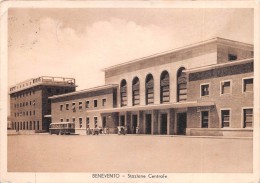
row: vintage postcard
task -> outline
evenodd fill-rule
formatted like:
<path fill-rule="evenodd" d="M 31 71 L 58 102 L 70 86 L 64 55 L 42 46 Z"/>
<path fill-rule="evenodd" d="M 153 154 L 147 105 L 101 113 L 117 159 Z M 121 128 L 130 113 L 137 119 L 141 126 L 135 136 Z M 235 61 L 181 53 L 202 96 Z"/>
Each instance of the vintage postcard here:
<path fill-rule="evenodd" d="M 259 182 L 259 93 L 259 1 L 228 1 L 222 2 L 200 1 L 54 1 L 6 1 L 1 3 L 1 170 L 0 183 L 81 182 L 242 182 Z"/>

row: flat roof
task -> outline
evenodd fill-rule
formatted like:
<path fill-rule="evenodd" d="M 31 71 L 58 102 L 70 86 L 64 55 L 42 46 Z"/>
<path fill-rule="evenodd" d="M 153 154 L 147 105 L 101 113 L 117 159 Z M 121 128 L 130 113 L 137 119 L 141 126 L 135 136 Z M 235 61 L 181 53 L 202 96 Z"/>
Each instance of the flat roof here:
<path fill-rule="evenodd" d="M 127 107 L 129 106 L 124 107 L 114 108 L 104 109 L 94 110 L 90 110 L 86 111 L 87 113 L 90 112 L 100 112 L 104 113 L 117 112 L 136 111 L 141 110 L 155 110 L 160 109 L 177 108 L 195 107 L 210 106 L 216 105 L 215 104 L 215 103 L 211 101 L 207 102 L 203 102 L 191 101 L 189 102 L 181 102 L 165 104 L 144 105 L 133 106 Z"/>
<path fill-rule="evenodd" d="M 41 76 L 39 77 L 33 78 L 20 82 L 15 85 L 14 85 L 9 88 L 9 92 L 10 94 L 24 90 L 40 85 L 57 86 L 67 86 L 76 87 L 75 82 L 75 78 L 58 77 L 46 76 Z"/>
<path fill-rule="evenodd" d="M 187 69 L 182 72 L 185 72 L 190 73 L 194 72 L 203 71 L 214 69 L 217 69 L 218 68 L 230 66 L 243 64 L 245 63 L 249 63 L 255 60 L 253 58 L 249 58 L 249 59 L 238 60 L 236 61 L 232 61 L 225 63 L 218 64 L 214 64 L 206 66 L 199 67 L 191 69 Z"/>
<path fill-rule="evenodd" d="M 233 43 L 234 43 L 249 47 L 253 47 L 253 44 L 250 44 L 241 42 L 228 39 L 217 37 L 216 37 L 206 40 L 191 44 L 181 47 L 170 50 L 163 52 L 158 53 L 144 57 L 143 57 L 129 61 L 119 64 L 115 65 L 102 69 L 102 71 L 106 71 L 130 64 L 145 60 L 146 59 L 154 58 L 156 57 L 165 55 L 171 53 L 179 51 L 186 49 L 192 48 L 198 46 L 218 41 Z"/>
<path fill-rule="evenodd" d="M 118 87 L 118 85 L 116 84 L 106 84 L 108 85 L 104 85 L 95 87 L 82 90 L 77 91 L 64 94 L 51 96 L 52 97 L 47 97 L 50 99 L 54 99 L 63 97 L 76 95 L 78 94 L 85 93 L 89 92 L 102 90 L 105 89 Z"/>

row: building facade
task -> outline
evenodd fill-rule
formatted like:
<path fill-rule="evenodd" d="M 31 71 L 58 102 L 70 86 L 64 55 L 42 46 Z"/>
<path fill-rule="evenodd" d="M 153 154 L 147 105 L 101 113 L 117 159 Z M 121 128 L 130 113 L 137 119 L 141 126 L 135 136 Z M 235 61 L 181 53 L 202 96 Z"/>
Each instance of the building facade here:
<path fill-rule="evenodd" d="M 75 83 L 75 79 L 71 78 L 67 78 L 51 77 L 44 76 L 42 77 L 34 78 L 20 83 L 10 88 L 9 94 L 10 96 L 10 103 L 11 129 L 19 131 L 31 130 L 37 132 L 41 132 L 48 131 L 49 125 L 51 122 L 51 103 L 48 97 L 53 95 L 57 95 L 61 94 L 75 91 L 76 86 Z"/>
<path fill-rule="evenodd" d="M 148 134 L 166 134 L 171 135 L 175 134 L 200 135 L 217 135 L 248 136 L 252 136 L 253 106 L 253 45 L 220 38 L 215 38 L 210 40 L 191 45 L 165 53 L 155 55 L 125 63 L 119 65 L 104 69 L 106 84 L 113 83 L 119 85 L 117 108 L 105 111 L 103 113 L 112 112 L 117 112 L 119 116 L 119 124 L 124 125 L 129 127 L 130 133 L 134 133 L 137 126 L 139 129 L 139 133 Z"/>
<path fill-rule="evenodd" d="M 216 38 L 190 45 L 185 47 L 154 55 L 124 63 L 104 69 L 105 75 L 105 85 L 84 90 L 63 94 L 48 97 L 51 102 L 51 108 L 46 107 L 46 111 L 51 109 L 51 117 L 53 122 L 75 122 L 76 133 L 81 134 L 87 134 L 87 129 L 102 128 L 108 128 L 110 133 L 117 133 L 117 126 L 125 126 L 130 134 L 172 135 L 221 136 L 252 136 L 253 128 L 253 80 L 254 74 L 253 45 L 225 39 L 221 38 Z M 24 128 L 20 121 L 18 129 Z M 23 103 L 19 100 L 18 104 Z"/>
<path fill-rule="evenodd" d="M 219 64 L 212 66 L 196 69 L 187 70 L 188 78 L 188 83 L 187 87 L 189 91 L 187 101 L 192 101 L 196 100 L 198 103 L 202 102 L 211 101 L 215 103 L 211 106 L 199 107 L 189 107 L 187 110 L 187 126 L 186 133 L 189 135 L 215 135 L 252 136 L 253 118 L 253 59 L 245 59 L 245 60 L 230 62 L 232 63 Z"/>
<path fill-rule="evenodd" d="M 104 85 L 104 86 L 73 92 L 66 94 L 49 97 L 51 101 L 52 115 L 52 122 L 75 122 L 75 133 L 80 134 L 86 134 L 87 127 L 91 129 L 97 128 L 106 127 L 110 129 L 110 133 L 116 133 L 115 130 L 117 126 L 116 122 L 118 117 L 112 113 L 108 115 L 110 116 L 104 115 L 101 116 L 101 111 L 105 109 L 110 109 L 116 107 L 117 101 L 116 99 L 118 87 L 117 85 Z"/>

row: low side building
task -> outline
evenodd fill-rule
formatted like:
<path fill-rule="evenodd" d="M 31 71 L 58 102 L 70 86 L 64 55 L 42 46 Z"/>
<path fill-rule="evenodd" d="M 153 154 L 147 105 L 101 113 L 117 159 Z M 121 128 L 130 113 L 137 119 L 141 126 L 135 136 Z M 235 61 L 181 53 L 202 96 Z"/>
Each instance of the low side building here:
<path fill-rule="evenodd" d="M 48 101 L 49 96 L 71 92 L 75 91 L 76 86 L 75 83 L 75 79 L 71 78 L 50 77 L 46 76 L 35 78 L 19 83 L 12 87 L 11 87 L 9 92 L 10 98 L 10 109 L 12 130 L 20 131 L 31 130 L 37 132 L 43 132 L 48 131 L 49 125 L 51 122 L 51 104 L 49 99 Z"/>
<path fill-rule="evenodd" d="M 253 69 L 254 71 L 253 63 L 253 59 L 248 59 L 227 63 L 219 64 L 211 66 L 194 69 L 186 70 L 188 77 L 188 83 L 187 87 L 188 91 L 188 96 L 187 101 L 198 101 L 198 103 L 203 102 L 214 102 L 214 105 L 201 107 L 189 107 L 187 111 L 187 128 L 186 130 L 188 135 L 213 135 L 248 136 L 252 136 L 253 124 Z"/>
<path fill-rule="evenodd" d="M 75 133 L 80 134 L 86 134 L 86 129 L 88 128 L 92 129 L 100 127 L 105 128 L 109 128 L 110 133 L 116 133 L 117 121 L 118 117 L 113 112 L 108 115 L 101 115 L 101 111 L 110 108 L 116 107 L 117 103 L 117 97 L 116 99 L 118 87 L 117 85 L 106 85 L 79 91 L 74 92 L 66 94 L 49 97 L 51 101 L 52 114 L 52 122 L 75 122 Z"/>

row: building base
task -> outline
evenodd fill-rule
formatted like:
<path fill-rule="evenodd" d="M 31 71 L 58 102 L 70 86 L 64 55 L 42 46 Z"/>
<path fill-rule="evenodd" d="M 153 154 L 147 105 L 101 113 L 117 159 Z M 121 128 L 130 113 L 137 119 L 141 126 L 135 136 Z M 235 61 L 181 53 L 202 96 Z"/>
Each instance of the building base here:
<path fill-rule="evenodd" d="M 187 128 L 186 131 L 186 135 L 193 136 L 220 136 L 237 137 L 253 137 L 253 129 L 237 128 L 239 129 L 231 128 L 227 129 L 219 128 Z"/>

